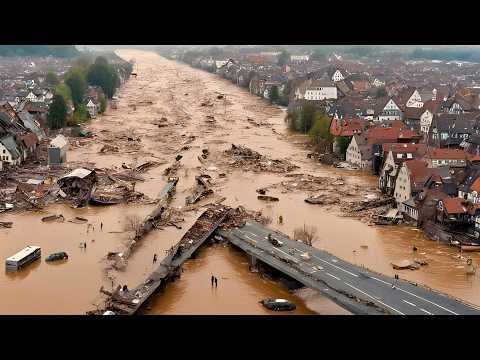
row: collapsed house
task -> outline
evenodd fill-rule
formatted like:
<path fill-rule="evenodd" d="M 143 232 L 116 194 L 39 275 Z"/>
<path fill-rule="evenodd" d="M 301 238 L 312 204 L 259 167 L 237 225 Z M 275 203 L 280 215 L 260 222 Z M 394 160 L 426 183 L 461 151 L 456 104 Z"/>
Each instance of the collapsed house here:
<path fill-rule="evenodd" d="M 66 162 L 66 156 L 68 147 L 68 143 L 66 138 L 62 135 L 57 135 L 50 143 L 48 150 L 48 165 L 56 165 L 61 164 Z"/>
<path fill-rule="evenodd" d="M 58 179 L 57 183 L 65 196 L 71 199 L 77 207 L 82 207 L 86 205 L 90 199 L 92 192 L 97 181 L 97 179 L 95 171 L 82 168 L 78 168 L 66 175 Z"/>

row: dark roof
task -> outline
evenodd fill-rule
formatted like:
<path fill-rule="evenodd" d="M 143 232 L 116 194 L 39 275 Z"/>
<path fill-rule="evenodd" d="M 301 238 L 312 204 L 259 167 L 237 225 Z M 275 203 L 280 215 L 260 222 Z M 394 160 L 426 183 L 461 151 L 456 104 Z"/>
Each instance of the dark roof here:
<path fill-rule="evenodd" d="M 7 148 L 11 155 L 13 160 L 17 160 L 21 155 L 20 151 L 12 135 L 7 135 L 0 139 L 0 141 L 6 149 Z"/>

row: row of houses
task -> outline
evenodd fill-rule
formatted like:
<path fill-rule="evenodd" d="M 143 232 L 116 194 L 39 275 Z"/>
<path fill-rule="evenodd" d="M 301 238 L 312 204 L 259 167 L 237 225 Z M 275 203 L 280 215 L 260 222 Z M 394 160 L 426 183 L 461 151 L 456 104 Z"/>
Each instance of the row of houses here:
<path fill-rule="evenodd" d="M 0 169 L 3 169 L 5 165 L 19 165 L 26 160 L 36 156 L 37 147 L 40 141 L 46 137 L 45 133 L 41 125 L 28 110 L 16 111 L 7 101 L 0 101 Z"/>

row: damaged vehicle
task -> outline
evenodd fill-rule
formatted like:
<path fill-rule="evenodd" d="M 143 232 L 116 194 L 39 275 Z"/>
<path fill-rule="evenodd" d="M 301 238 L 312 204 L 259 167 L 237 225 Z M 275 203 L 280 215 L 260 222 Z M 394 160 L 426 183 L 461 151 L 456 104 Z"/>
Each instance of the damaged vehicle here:
<path fill-rule="evenodd" d="M 57 252 L 59 253 L 54 253 L 49 255 L 45 260 L 47 262 L 51 262 L 64 260 L 68 259 L 68 254 L 65 252 Z"/>
<path fill-rule="evenodd" d="M 265 307 L 270 310 L 277 311 L 291 311 L 296 309 L 296 305 L 293 303 L 285 299 L 265 299 L 260 301 L 261 304 Z"/>

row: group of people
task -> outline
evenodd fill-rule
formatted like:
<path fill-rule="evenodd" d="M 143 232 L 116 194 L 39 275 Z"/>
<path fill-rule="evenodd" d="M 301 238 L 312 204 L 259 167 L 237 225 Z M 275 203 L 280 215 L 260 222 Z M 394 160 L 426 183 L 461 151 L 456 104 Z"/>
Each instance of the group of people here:
<path fill-rule="evenodd" d="M 211 278 L 211 285 L 213 288 L 214 284 L 216 288 L 218 285 L 218 281 L 217 277 L 216 277 L 212 275 Z"/>
<path fill-rule="evenodd" d="M 92 228 L 93 233 L 95 230 L 95 229 L 94 225 L 89 223 L 87 226 L 87 230 L 86 231 L 88 235 L 90 228 L 91 226 Z M 102 223 L 101 221 L 100 226 L 101 231 L 103 231 L 103 221 Z"/>

